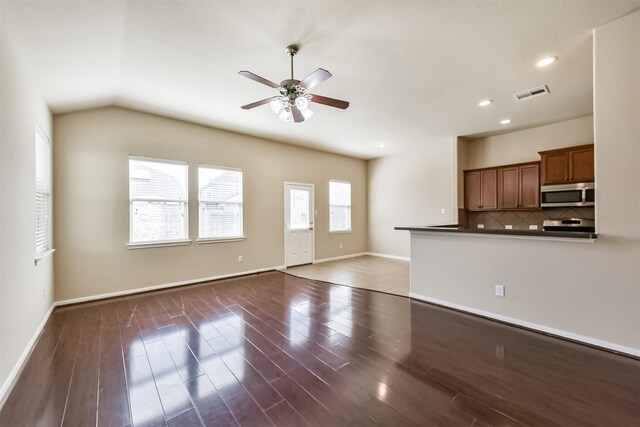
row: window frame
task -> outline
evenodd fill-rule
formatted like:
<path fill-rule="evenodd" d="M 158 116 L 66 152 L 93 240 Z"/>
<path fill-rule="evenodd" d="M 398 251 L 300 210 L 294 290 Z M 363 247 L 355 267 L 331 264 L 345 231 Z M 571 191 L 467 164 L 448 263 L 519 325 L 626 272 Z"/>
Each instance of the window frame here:
<path fill-rule="evenodd" d="M 230 167 L 199 163 L 198 166 L 198 185 L 197 189 L 198 199 L 198 237 L 196 241 L 199 244 L 221 243 L 243 241 L 245 240 L 244 227 L 244 172 L 242 168 Z M 240 192 L 241 197 L 240 208 L 240 222 L 241 232 L 239 236 L 219 237 L 201 237 L 200 221 L 201 207 L 202 202 L 200 198 L 200 168 L 223 170 L 238 172 L 240 172 L 241 179 Z"/>
<path fill-rule="evenodd" d="M 127 245 L 128 249 L 151 248 L 157 247 L 189 245 L 191 243 L 189 231 L 189 165 L 187 161 L 165 159 L 134 155 L 129 155 L 127 163 L 128 167 L 129 211 L 129 241 Z M 164 240 L 159 240 L 132 242 L 133 222 L 133 204 L 135 201 L 180 203 L 184 203 L 185 208 L 184 223 L 184 232 L 185 238 Z M 185 200 L 180 199 L 136 197 L 131 196 L 131 160 L 160 163 L 183 166 L 185 167 Z"/>
<path fill-rule="evenodd" d="M 329 234 L 340 234 L 351 233 L 353 232 L 352 219 L 352 189 L 353 187 L 350 181 L 343 180 L 339 180 L 331 179 L 329 182 L 328 194 L 329 202 Z M 349 184 L 349 228 L 344 230 L 332 230 L 331 217 L 331 210 L 332 206 L 348 206 L 344 205 L 332 204 L 331 195 L 331 183 Z"/>
<path fill-rule="evenodd" d="M 35 256 L 34 261 L 35 265 L 52 255 L 55 250 L 53 247 L 53 183 L 52 146 L 50 138 L 48 136 L 36 122 L 35 124 L 35 150 L 34 154 L 35 190 L 35 217 L 36 221 L 35 226 Z M 48 201 L 45 214 L 47 218 L 45 226 L 45 243 L 44 247 L 38 246 L 39 224 L 40 224 L 38 210 L 38 196 L 40 193 L 48 195 Z M 41 150 L 40 146 L 43 141 L 46 151 L 42 154 L 46 155 L 47 168 L 44 172 L 49 176 L 46 177 L 46 187 L 44 192 L 39 191 L 40 189 L 39 183 L 38 154 Z"/>

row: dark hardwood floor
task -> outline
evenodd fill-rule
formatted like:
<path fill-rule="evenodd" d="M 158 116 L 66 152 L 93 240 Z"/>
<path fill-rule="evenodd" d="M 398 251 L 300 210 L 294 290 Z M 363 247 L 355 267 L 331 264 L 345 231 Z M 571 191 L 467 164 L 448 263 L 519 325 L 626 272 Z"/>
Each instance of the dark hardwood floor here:
<path fill-rule="evenodd" d="M 551 426 L 636 426 L 640 424 L 640 362 L 634 360 L 396 296 L 298 278 L 278 272 L 274 272 L 55 310 L 31 357 L 0 412 L 0 426 L 191 426 L 262 425 L 297 426 L 383 425 L 498 426 L 530 425 Z"/>

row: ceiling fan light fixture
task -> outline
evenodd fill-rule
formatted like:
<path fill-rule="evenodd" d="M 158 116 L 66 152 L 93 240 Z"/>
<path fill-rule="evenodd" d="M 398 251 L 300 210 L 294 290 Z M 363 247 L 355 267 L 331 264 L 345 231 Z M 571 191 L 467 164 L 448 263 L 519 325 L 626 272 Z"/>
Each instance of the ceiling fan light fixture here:
<path fill-rule="evenodd" d="M 301 112 L 305 120 L 308 120 L 313 114 L 313 112 L 311 110 L 307 109 L 306 110 L 302 110 Z"/>
<path fill-rule="evenodd" d="M 299 96 L 295 99 L 295 103 L 299 110 L 303 111 L 307 110 L 307 109 L 309 105 L 309 100 L 304 96 Z"/>
<path fill-rule="evenodd" d="M 290 122 L 291 118 L 291 114 L 290 110 L 286 109 L 282 109 L 278 116 L 283 122 Z"/>
<path fill-rule="evenodd" d="M 279 98 L 273 98 L 275 99 L 271 100 L 269 104 L 270 108 L 273 112 L 273 113 L 278 114 L 281 112 L 284 107 L 284 102 Z"/>

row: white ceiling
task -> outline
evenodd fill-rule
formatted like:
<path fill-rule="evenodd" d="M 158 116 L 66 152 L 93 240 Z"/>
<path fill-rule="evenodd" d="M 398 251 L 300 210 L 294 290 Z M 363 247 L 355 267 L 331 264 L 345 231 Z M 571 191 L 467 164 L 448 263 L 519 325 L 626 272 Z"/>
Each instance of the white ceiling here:
<path fill-rule="evenodd" d="M 507 117 L 513 121 L 506 129 L 523 128 L 592 114 L 592 62 L 591 29 L 640 8 L 640 0 L 574 1 L 176 1 L 28 1 L 0 0 L 0 19 L 29 66 L 54 114 L 103 105 L 120 105 L 244 133 L 365 158 L 378 157 L 447 137 L 506 130 L 498 121 Z M 283 48 L 292 43 L 301 45 L 296 60 L 296 78 L 301 79 L 320 66 L 332 72 L 334 77 L 313 89 L 314 93 L 351 101 L 351 106 L 345 111 L 312 104 L 315 116 L 303 124 L 284 124 L 265 106 L 244 112 L 239 106 L 275 94 L 275 90 L 239 76 L 238 70 L 248 70 L 278 83 L 289 76 L 289 59 Z M 517 103 L 512 94 L 544 84 L 549 85 L 551 95 Z M 544 70 L 533 66 L 537 59 L 552 54 L 561 59 Z M 495 101 L 489 108 L 478 108 L 477 102 L 487 97 Z"/>

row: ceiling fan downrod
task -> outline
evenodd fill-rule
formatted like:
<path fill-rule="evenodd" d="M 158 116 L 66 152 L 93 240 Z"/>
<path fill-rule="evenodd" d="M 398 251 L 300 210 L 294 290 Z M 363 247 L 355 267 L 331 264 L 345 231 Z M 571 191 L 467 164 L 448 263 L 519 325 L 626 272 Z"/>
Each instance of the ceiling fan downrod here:
<path fill-rule="evenodd" d="M 298 50 L 298 46 L 296 45 L 291 45 L 287 46 L 286 51 L 290 56 L 291 81 L 292 80 L 294 79 L 294 72 L 293 57 L 297 54 Z"/>

